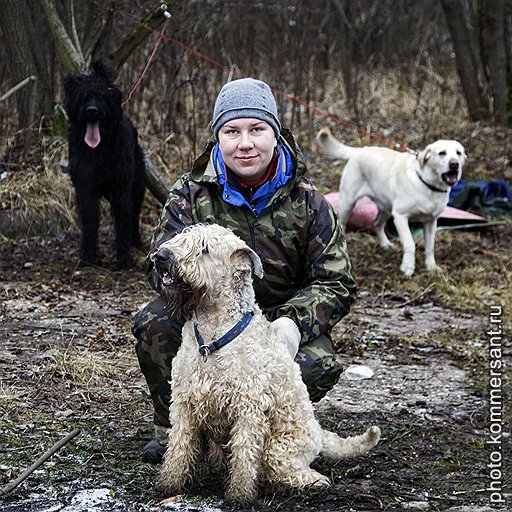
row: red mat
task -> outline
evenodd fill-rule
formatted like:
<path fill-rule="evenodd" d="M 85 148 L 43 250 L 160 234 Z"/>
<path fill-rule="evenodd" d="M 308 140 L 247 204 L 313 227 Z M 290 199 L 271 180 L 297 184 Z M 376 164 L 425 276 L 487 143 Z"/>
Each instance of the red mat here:
<path fill-rule="evenodd" d="M 496 224 L 496 222 L 489 221 L 485 218 L 467 211 L 447 206 L 438 220 L 438 229 L 455 229 L 479 227 L 486 225 Z M 364 197 L 357 201 L 355 206 L 352 211 L 348 220 L 347 229 L 368 231 L 374 232 L 373 224 L 378 212 L 377 207 L 373 201 L 366 197 Z M 338 210 L 338 192 L 326 193 L 326 199 L 330 202 L 336 211 Z M 394 226 L 390 220 L 387 227 L 391 234 L 395 233 Z"/>

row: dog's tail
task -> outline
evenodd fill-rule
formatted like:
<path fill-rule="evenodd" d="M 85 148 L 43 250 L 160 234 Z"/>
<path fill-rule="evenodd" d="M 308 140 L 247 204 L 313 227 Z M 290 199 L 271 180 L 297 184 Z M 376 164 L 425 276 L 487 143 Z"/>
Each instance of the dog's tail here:
<path fill-rule="evenodd" d="M 333 459 L 342 459 L 354 457 L 366 453 L 375 446 L 379 442 L 381 434 L 380 428 L 376 426 L 371 426 L 364 434 L 352 437 L 342 438 L 336 434 L 322 429 L 322 445 L 321 455 Z"/>
<path fill-rule="evenodd" d="M 337 140 L 331 133 L 328 128 L 323 128 L 318 133 L 316 137 L 317 144 L 328 157 L 335 159 L 347 160 L 353 156 L 354 156 L 358 149 L 346 145 Z"/>

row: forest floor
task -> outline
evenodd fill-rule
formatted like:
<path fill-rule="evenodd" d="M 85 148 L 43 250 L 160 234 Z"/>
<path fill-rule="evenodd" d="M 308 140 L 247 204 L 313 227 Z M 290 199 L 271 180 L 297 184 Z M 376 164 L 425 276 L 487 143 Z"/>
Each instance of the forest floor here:
<path fill-rule="evenodd" d="M 475 231 L 442 231 L 437 236 L 437 258 L 443 271 L 428 273 L 419 259 L 418 272 L 409 280 L 399 275 L 399 255 L 381 251 L 373 234 L 348 233 L 348 243 L 359 286 L 359 300 L 333 333 L 338 354 L 346 369 L 350 364 L 364 364 L 374 371 L 372 378 L 354 381 L 342 376 L 338 385 L 315 407 L 322 426 L 345 436 L 359 433 L 371 425 L 379 425 L 383 434 L 380 444 L 367 455 L 351 460 L 334 462 L 319 458 L 313 467 L 332 478 L 333 486 L 324 492 L 270 493 L 263 488 L 254 511 L 446 510 L 463 512 L 507 509 L 505 505 L 491 502 L 490 454 L 498 448 L 502 455 L 500 493 L 511 504 L 511 470 L 510 409 L 505 406 L 499 446 L 489 444 L 489 330 L 498 322 L 503 331 L 502 362 L 510 367 L 511 353 L 509 331 L 511 272 L 512 222 Z M 130 327 L 133 315 L 153 294 L 144 278 L 144 253 L 139 252 L 137 268 L 125 273 L 112 270 L 105 240 L 111 235 L 103 229 L 104 268 L 77 268 L 77 232 L 2 240 L 0 254 L 0 486 L 5 487 L 65 435 L 78 428 L 81 432 L 13 490 L 0 498 L 4 512 L 154 511 L 159 510 L 233 511 L 223 502 L 222 476 L 204 472 L 187 494 L 165 502 L 154 488 L 158 467 L 141 462 L 141 449 L 151 436 L 152 416 L 147 390 L 136 360 Z M 510 380 L 503 379 L 503 400 L 510 402 Z M 145 233 L 151 233 L 154 214 L 145 224 Z"/>

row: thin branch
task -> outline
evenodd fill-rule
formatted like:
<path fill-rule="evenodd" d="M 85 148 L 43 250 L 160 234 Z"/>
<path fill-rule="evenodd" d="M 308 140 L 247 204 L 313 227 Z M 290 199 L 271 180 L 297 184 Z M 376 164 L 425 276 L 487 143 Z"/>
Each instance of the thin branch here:
<path fill-rule="evenodd" d="M 48 450 L 35 462 L 17 478 L 13 481 L 5 486 L 0 490 L 0 495 L 4 495 L 10 493 L 14 489 L 21 483 L 53 455 L 81 432 L 81 430 L 77 428 L 67 435 Z"/>
<path fill-rule="evenodd" d="M 434 284 L 430 284 L 428 287 L 423 290 L 420 294 L 405 302 L 398 305 L 397 304 L 398 309 L 406 306 L 417 301 L 429 292 L 434 286 Z"/>
<path fill-rule="evenodd" d="M 4 95 L 0 96 L 0 103 L 4 101 L 13 94 L 26 85 L 31 82 L 35 82 L 37 80 L 36 76 L 32 75 L 31 75 L 20 82 L 9 90 Z"/>
<path fill-rule="evenodd" d="M 79 53 L 83 54 L 80 43 L 75 21 L 74 6 L 74 0 L 68 0 L 67 2 L 68 21 L 69 19 L 70 36 L 72 43 Z"/>

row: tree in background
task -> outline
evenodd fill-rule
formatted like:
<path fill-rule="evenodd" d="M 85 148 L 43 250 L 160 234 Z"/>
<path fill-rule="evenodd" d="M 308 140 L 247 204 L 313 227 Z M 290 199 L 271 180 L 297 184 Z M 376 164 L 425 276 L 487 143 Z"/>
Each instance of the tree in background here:
<path fill-rule="evenodd" d="M 510 26 L 512 19 L 512 4 L 504 0 L 480 0 L 476 2 L 464 2 L 464 0 L 440 0 L 445 13 L 447 24 L 450 32 L 456 59 L 457 70 L 461 81 L 470 116 L 475 121 L 493 121 L 499 125 L 511 124 L 512 116 L 510 109 L 511 85 L 507 77 L 510 76 L 511 56 L 506 53 L 512 42 L 506 28 Z"/>

